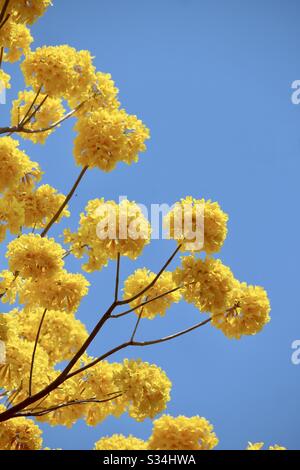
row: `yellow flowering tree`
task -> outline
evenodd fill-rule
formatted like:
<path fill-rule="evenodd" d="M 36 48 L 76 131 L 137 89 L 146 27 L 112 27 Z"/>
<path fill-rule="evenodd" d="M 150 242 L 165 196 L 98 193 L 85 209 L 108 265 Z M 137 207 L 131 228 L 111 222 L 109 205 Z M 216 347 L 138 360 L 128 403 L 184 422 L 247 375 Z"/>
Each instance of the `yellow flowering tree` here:
<path fill-rule="evenodd" d="M 157 273 L 146 268 L 137 270 L 129 276 L 120 295 L 120 273 L 122 256 L 135 260 L 151 240 L 151 227 L 138 204 L 128 201 L 117 202 L 98 199 L 87 202 L 85 212 L 80 215 L 78 231 L 64 230 L 64 247 L 51 236 L 51 227 L 70 215 L 68 204 L 86 173 L 93 167 L 109 173 L 121 162 L 132 165 L 146 148 L 149 131 L 142 121 L 122 109 L 118 97 L 118 91 L 110 75 L 96 70 L 91 53 L 87 51 L 78 51 L 66 45 L 31 49 L 32 39 L 29 27 L 50 7 L 50 0 L 1 0 L 0 5 L 0 81 L 2 89 L 10 87 L 10 77 L 5 71 L 5 63 L 23 60 L 20 66 L 27 86 L 27 90 L 21 90 L 11 106 L 11 122 L 0 127 L 0 241 L 6 244 L 7 267 L 0 273 L 0 300 L 13 306 L 10 312 L 0 314 L 0 342 L 5 345 L 5 355 L 0 356 L 0 449 L 33 450 L 42 448 L 41 432 L 36 422 L 72 426 L 79 418 L 94 426 L 110 416 L 120 416 L 126 412 L 136 421 L 152 419 L 165 410 L 170 397 L 171 383 L 165 372 L 156 365 L 137 359 L 116 363 L 108 361 L 116 352 L 130 348 L 141 348 L 172 340 L 208 324 L 219 329 L 230 339 L 258 333 L 269 321 L 270 304 L 265 289 L 238 281 L 229 267 L 212 256 L 220 251 L 227 235 L 227 217 L 217 202 L 189 197 L 178 202 L 164 219 L 170 228 L 169 235 L 178 245 Z M 218 441 L 211 425 L 205 418 L 163 415 L 154 421 L 152 434 L 146 442 L 132 436 L 115 435 L 100 439 L 94 449 L 177 449 L 206 450 L 215 448 Z M 23 151 L 19 139 L 29 139 L 36 144 L 44 144 L 51 134 L 70 117 L 75 118 L 74 160 L 80 171 L 68 195 L 61 194 L 47 183 L 40 185 L 43 175 L 42 168 Z M 96 318 L 94 327 L 90 333 L 76 315 L 81 299 L 88 294 L 89 284 L 83 273 L 92 273 L 105 267 L 109 262 L 115 262 L 114 296 L 108 309 Z M 172 305 L 180 301 L 193 304 L 203 317 L 193 326 L 165 337 L 141 341 L 137 339 L 140 322 L 153 320 L 159 315 L 164 316 Z M 136 315 L 135 329 L 128 334 L 128 340 L 97 357 L 89 357 L 88 349 L 107 323 L 114 329 L 118 319 L 127 315 Z M 196 240 L 176 229 L 184 206 L 189 206 L 192 230 Z M 69 273 L 64 262 L 68 255 L 84 260 L 81 273 Z M 203 244 L 198 241 L 197 206 L 203 207 Z M 99 237 L 99 225 L 115 228 L 114 237 Z M 183 255 L 176 270 L 170 271 L 171 263 L 181 251 Z M 122 233 L 124 219 L 127 237 Z M 67 364 L 62 368 L 58 367 L 64 360 Z M 109 217 L 114 212 L 114 223 Z"/>

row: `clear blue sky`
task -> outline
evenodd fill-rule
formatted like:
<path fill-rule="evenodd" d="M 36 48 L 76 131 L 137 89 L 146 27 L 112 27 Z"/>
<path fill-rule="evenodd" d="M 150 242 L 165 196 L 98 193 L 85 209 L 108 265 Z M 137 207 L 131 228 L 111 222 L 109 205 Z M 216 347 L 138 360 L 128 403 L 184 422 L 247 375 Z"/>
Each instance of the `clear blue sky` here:
<path fill-rule="evenodd" d="M 223 261 L 230 265 L 238 279 L 267 287 L 272 305 L 272 321 L 261 334 L 238 341 L 227 340 L 218 330 L 207 327 L 177 341 L 146 349 L 130 351 L 128 355 L 159 364 L 173 381 L 172 399 L 167 410 L 170 414 L 203 415 L 212 422 L 220 440 L 219 449 L 244 449 L 248 440 L 282 444 L 291 449 L 300 449 L 299 432 L 300 367 L 291 364 L 291 342 L 300 338 L 299 263 L 298 247 L 299 235 L 300 106 L 291 104 L 291 82 L 300 78 L 299 37 L 300 3 L 296 0 L 227 0 L 106 0 L 54 1 L 54 6 L 33 28 L 36 46 L 69 44 L 78 48 L 92 50 L 98 70 L 111 73 L 120 91 L 122 106 L 143 119 L 151 129 L 152 136 L 147 153 L 142 156 L 139 164 L 130 167 L 121 165 L 113 173 L 89 172 L 72 204 L 72 228 L 77 227 L 78 217 L 88 199 L 97 197 L 116 198 L 121 194 L 142 203 L 172 203 L 186 195 L 216 199 L 230 216 L 229 234 L 221 255 Z M 151 429 L 150 419 L 140 424 L 125 416 L 118 420 L 110 419 L 95 428 L 88 428 L 80 422 L 70 430 L 43 425 L 45 444 L 53 448 L 89 449 L 100 436 L 119 432 L 147 438 Z M 72 125 L 71 121 L 49 139 L 45 147 L 23 143 L 33 159 L 38 159 L 47 174 L 45 181 L 66 192 L 78 171 L 72 159 Z M 114 266 L 110 265 L 108 269 L 89 277 L 94 282 L 89 296 L 82 304 L 79 315 L 91 329 L 100 313 L 111 300 Z M 143 323 L 140 338 L 156 337 L 192 324 L 199 319 L 199 313 L 192 306 L 182 303 L 171 309 L 165 319 Z M 122 279 L 138 267 L 144 265 L 156 271 L 174 248 L 170 241 L 154 241 L 137 262 L 123 261 Z M 131 320 L 125 320 L 113 331 L 106 329 L 104 335 L 90 351 L 94 355 L 120 340 L 131 327 Z M 16 75 L 9 99 L 15 95 L 21 79 Z M 69 270 L 78 270 L 79 263 L 69 258 Z"/>

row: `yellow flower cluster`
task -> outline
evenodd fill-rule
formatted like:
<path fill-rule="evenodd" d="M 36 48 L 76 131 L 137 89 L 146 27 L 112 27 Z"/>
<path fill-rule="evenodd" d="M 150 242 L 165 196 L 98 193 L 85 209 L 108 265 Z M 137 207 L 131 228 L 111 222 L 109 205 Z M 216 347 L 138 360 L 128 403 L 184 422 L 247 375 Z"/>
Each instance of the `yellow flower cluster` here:
<path fill-rule="evenodd" d="M 17 276 L 10 271 L 4 269 L 0 274 L 0 291 L 1 301 L 4 303 L 8 303 L 13 304 L 16 302 L 17 296 L 19 292 L 22 287 L 23 281 Z"/>
<path fill-rule="evenodd" d="M 51 98 L 41 93 L 35 102 L 33 109 L 31 108 L 36 96 L 36 92 L 26 90 L 24 91 L 20 91 L 17 99 L 13 101 L 11 112 L 11 122 L 12 126 L 16 126 L 23 120 L 25 116 L 29 117 L 33 112 L 34 114 L 33 118 L 25 125 L 26 129 L 33 131 L 39 130 L 47 128 L 60 120 L 63 116 L 65 111 L 60 98 Z M 33 133 L 20 133 L 23 139 L 28 139 L 35 143 L 45 143 L 46 139 L 54 131 L 50 131 Z"/>
<path fill-rule="evenodd" d="M 6 191 L 0 201 L 0 219 L 3 229 L 7 229 L 13 234 L 19 234 L 22 227 L 39 229 L 44 228 L 56 213 L 65 199 L 65 195 L 57 193 L 57 190 L 49 185 L 43 185 L 35 189 L 23 183 L 21 183 L 16 189 Z M 70 214 L 66 206 L 55 223 L 59 223 L 62 217 L 69 217 Z M 3 240 L 5 234 L 5 230 L 2 237 Z"/>
<path fill-rule="evenodd" d="M 152 418 L 166 408 L 166 404 L 170 399 L 170 395 L 171 383 L 164 371 L 157 366 L 146 362 L 130 360 L 125 359 L 121 370 L 115 374 L 115 382 L 117 389 L 124 391 L 124 396 L 128 404 L 128 414 L 137 421 L 142 421 L 149 417 Z"/>
<path fill-rule="evenodd" d="M 105 108 L 109 110 L 114 110 L 119 108 L 120 104 L 118 100 L 118 93 L 119 91 L 116 87 L 111 75 L 103 72 L 97 72 L 90 87 L 79 97 L 71 97 L 68 99 L 68 103 L 71 109 L 75 109 L 77 106 L 82 104 L 76 114 L 78 116 L 82 116 L 88 113 L 96 111 L 100 108 Z"/>
<path fill-rule="evenodd" d="M 14 273 L 18 272 L 24 278 L 30 278 L 38 280 L 42 278 L 48 278 L 55 275 L 60 271 L 64 264 L 62 258 L 64 254 L 64 251 L 62 247 L 52 239 L 43 238 L 39 235 L 31 234 L 25 234 L 9 243 L 6 256 L 9 262 L 9 269 Z"/>
<path fill-rule="evenodd" d="M 212 325 L 222 330 L 222 331 L 227 337 L 239 339 L 243 335 L 254 335 L 261 331 L 264 326 L 270 321 L 270 303 L 266 292 L 261 286 L 249 286 L 245 283 L 236 282 L 235 286 L 230 295 L 230 299 L 229 301 L 232 306 L 230 310 L 219 316 L 213 316 L 212 321 Z"/>
<path fill-rule="evenodd" d="M 106 361 L 102 361 L 90 369 L 88 371 L 86 375 L 85 388 L 88 395 L 97 397 L 100 400 L 107 400 L 109 397 L 122 395 L 112 400 L 106 401 L 100 404 L 88 404 L 86 408 L 86 414 L 85 419 L 88 425 L 95 426 L 111 415 L 118 417 L 126 411 L 126 399 L 123 394 L 123 385 L 121 389 L 119 389 L 115 382 L 116 374 L 122 370 L 122 365 L 118 363 L 109 363 Z M 92 358 L 88 358 L 87 361 L 91 362 Z"/>
<path fill-rule="evenodd" d="M 72 358 L 75 352 L 77 352 L 87 338 L 88 334 L 84 324 L 73 316 L 61 311 L 48 310 L 45 317 L 39 339 L 39 347 L 41 347 L 47 352 L 49 360 L 49 364 L 53 365 Z M 43 309 L 33 309 L 19 312 L 13 316 L 12 323 L 18 331 L 18 336 L 30 342 L 34 342 L 41 318 L 43 314 Z"/>
<path fill-rule="evenodd" d="M 247 449 L 248 450 L 255 451 L 260 450 L 263 448 L 264 444 L 263 442 L 253 443 L 249 442 Z M 286 448 L 278 445 L 273 445 L 275 446 L 270 446 L 268 450 L 287 450 Z"/>
<path fill-rule="evenodd" d="M 32 184 L 32 182 L 39 180 L 41 177 L 41 172 L 38 164 L 31 161 L 25 153 L 19 149 L 19 142 L 9 137 L 0 137 L 0 193 L 7 189 L 11 189 L 19 185 L 22 180 L 28 184 Z"/>
<path fill-rule="evenodd" d="M 180 268 L 177 268 L 173 274 L 174 282 L 179 286 L 184 286 L 182 290 L 183 296 L 188 303 L 192 303 L 203 312 L 215 313 L 223 313 L 229 305 L 229 296 L 234 285 L 234 277 L 229 267 L 223 265 L 221 261 L 217 259 L 209 258 L 203 260 L 192 255 L 182 258 L 182 264 Z"/>
<path fill-rule="evenodd" d="M 20 294 L 20 303 L 26 305 L 26 310 L 35 307 L 40 307 L 47 309 L 59 310 L 61 312 L 73 313 L 77 310 L 82 299 L 88 292 L 89 283 L 83 275 L 79 274 L 69 273 L 65 270 L 61 270 L 51 278 L 51 281 L 45 283 L 44 279 L 29 279 L 24 285 L 21 293 Z"/>
<path fill-rule="evenodd" d="M 131 435 L 127 437 L 123 435 L 119 434 L 115 434 L 110 437 L 105 437 L 101 439 L 95 443 L 95 450 L 101 451 L 108 450 L 147 450 L 147 444 L 146 442 Z"/>
<path fill-rule="evenodd" d="M 40 86 L 43 85 L 43 92 L 53 98 L 74 99 L 81 96 L 81 94 L 86 92 L 93 80 L 95 75 L 95 69 L 92 63 L 92 57 L 88 51 L 79 51 L 66 45 L 60 46 L 45 46 L 38 48 L 34 51 L 27 54 L 25 59 L 21 66 L 27 86 L 31 86 L 37 92 Z"/>
<path fill-rule="evenodd" d="M 142 122 L 135 116 L 129 115 L 123 110 L 109 110 L 101 108 L 96 111 L 87 114 L 79 119 L 75 126 L 75 130 L 79 133 L 75 140 L 74 153 L 75 159 L 78 165 L 87 166 L 91 168 L 97 167 L 106 172 L 113 170 L 118 162 L 124 162 L 128 164 L 138 161 L 138 153 L 146 150 L 145 140 L 149 138 L 149 131 Z"/>
<path fill-rule="evenodd" d="M 204 251 L 208 254 L 219 252 L 227 236 L 227 229 L 228 215 L 222 211 L 218 203 L 202 199 L 198 200 L 188 196 L 175 204 L 173 208 L 166 216 L 164 220 L 164 224 L 166 228 L 170 238 L 177 240 L 178 244 L 182 244 L 181 251 L 193 251 L 195 252 Z"/>
<path fill-rule="evenodd" d="M 167 415 L 165 415 L 154 421 L 152 434 L 149 440 L 149 448 L 153 450 L 211 450 L 218 444 L 218 440 L 213 430 L 213 426 L 204 418 L 197 416 L 189 418 L 182 416 L 174 417 Z"/>
<path fill-rule="evenodd" d="M 144 216 L 140 208 L 136 203 L 124 199 L 119 205 L 113 201 L 109 201 L 105 202 L 104 199 L 90 200 L 86 208 L 86 214 L 81 214 L 79 228 L 76 233 L 71 233 L 69 229 L 65 231 L 65 243 L 70 244 L 72 253 L 75 257 L 80 258 L 87 254 L 89 260 L 82 267 L 85 271 L 90 272 L 100 269 L 107 264 L 110 259 L 115 260 L 120 252 L 120 256 L 127 256 L 132 259 L 136 259 L 141 253 L 145 245 L 149 243 L 150 233 L 150 224 Z"/>
<path fill-rule="evenodd" d="M 153 287 L 146 291 L 145 294 L 134 301 L 130 303 L 131 307 L 136 308 L 135 312 L 138 316 L 142 310 L 138 308 L 141 303 L 159 297 L 161 297 L 151 302 L 142 307 L 143 309 L 142 318 L 152 319 L 159 315 L 164 316 L 168 308 L 174 303 L 180 302 L 181 294 L 179 290 L 178 290 L 164 296 L 162 295 L 176 288 L 177 286 L 173 279 L 172 273 L 165 271 L 159 278 Z M 153 281 L 156 275 L 145 268 L 137 270 L 127 278 L 124 284 L 124 299 L 129 299 L 139 293 Z"/>
<path fill-rule="evenodd" d="M 0 450 L 17 450 L 22 451 L 41 450 L 42 446 L 42 439 L 41 437 L 42 433 L 38 426 L 31 420 L 21 417 L 4 422 L 0 423 Z M 0 405 L 0 413 L 5 411 L 5 407 L 2 405 Z"/>
<path fill-rule="evenodd" d="M 9 89 L 11 88 L 10 81 L 11 78 L 9 74 L 5 73 L 1 68 L 0 71 L 0 93 L 2 93 L 4 89 Z"/>
<path fill-rule="evenodd" d="M 10 62 L 15 62 L 19 60 L 23 54 L 27 54 L 30 50 L 30 46 L 33 40 L 30 31 L 25 24 L 15 22 L 14 19 L 11 19 L 5 23 L 5 24 L 0 30 L 0 44 L 5 48 L 5 53 L 3 59 Z"/>
<path fill-rule="evenodd" d="M 163 415 L 153 422 L 153 428 L 152 433 L 148 441 L 144 441 L 131 436 L 126 437 L 122 435 L 115 434 L 110 437 L 104 437 L 95 443 L 95 450 L 211 450 L 218 444 L 218 440 L 213 430 L 213 426 L 204 418 L 196 416 L 190 418 L 183 416 L 173 417 L 169 415 Z"/>
<path fill-rule="evenodd" d="M 10 0 L 8 11 L 17 22 L 24 23 L 33 24 L 37 19 L 43 15 L 48 7 L 52 4 L 51 0 L 29 0 L 31 1 L 23 0 Z"/>
<path fill-rule="evenodd" d="M 14 331 L 9 338 L 5 345 L 6 349 L 6 363 L 0 366 L 0 377 L 1 387 L 9 391 L 18 390 L 18 394 L 15 399 L 15 402 L 20 401 L 28 396 L 29 375 L 34 345 L 34 343 L 20 338 Z M 38 392 L 50 382 L 46 372 L 49 370 L 49 360 L 48 355 L 45 350 L 39 347 L 36 352 L 36 357 L 33 378 L 33 392 Z"/>

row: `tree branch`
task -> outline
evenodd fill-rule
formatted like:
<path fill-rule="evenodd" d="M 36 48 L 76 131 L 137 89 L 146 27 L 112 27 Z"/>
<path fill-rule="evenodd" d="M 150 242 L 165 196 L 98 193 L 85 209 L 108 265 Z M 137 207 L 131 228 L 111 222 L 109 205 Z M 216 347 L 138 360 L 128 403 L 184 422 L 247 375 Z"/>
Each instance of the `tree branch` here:
<path fill-rule="evenodd" d="M 88 169 L 88 166 L 85 166 L 81 171 L 73 186 L 60 207 L 56 213 L 49 222 L 46 227 L 41 234 L 41 237 L 45 237 L 52 226 L 57 220 L 72 197 L 85 174 Z"/>
<path fill-rule="evenodd" d="M 42 315 L 39 325 L 35 340 L 34 348 L 33 350 L 31 363 L 29 381 L 29 396 L 33 395 L 32 394 L 32 382 L 34 366 L 34 362 L 37 348 L 39 339 L 43 324 L 47 311 L 47 309 L 45 309 Z"/>

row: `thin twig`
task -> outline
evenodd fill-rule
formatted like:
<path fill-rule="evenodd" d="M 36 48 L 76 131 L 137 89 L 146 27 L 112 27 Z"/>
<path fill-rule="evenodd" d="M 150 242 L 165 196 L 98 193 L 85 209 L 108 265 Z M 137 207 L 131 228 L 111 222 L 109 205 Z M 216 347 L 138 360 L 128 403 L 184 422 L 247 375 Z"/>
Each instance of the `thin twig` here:
<path fill-rule="evenodd" d="M 139 325 L 141 320 L 144 308 L 142 307 L 140 312 L 132 334 L 130 341 L 133 342 L 135 336 Z"/>
<path fill-rule="evenodd" d="M 68 402 L 39 411 L 36 412 L 32 411 L 22 413 L 18 413 L 14 416 L 19 417 L 39 417 L 56 411 L 62 408 L 68 407 L 70 406 L 86 404 L 94 403 L 98 404 L 103 403 L 110 401 L 111 401 L 122 396 L 122 393 L 118 393 L 118 394 L 108 398 L 101 400 L 96 399 L 94 398 L 83 400 L 72 400 Z"/>
<path fill-rule="evenodd" d="M 30 371 L 29 382 L 29 396 L 33 395 L 32 394 L 32 382 L 34 366 L 35 357 L 39 339 L 44 320 L 47 312 L 47 307 L 44 311 L 39 324 L 38 330 L 36 335 L 34 347 L 32 355 Z"/>
<path fill-rule="evenodd" d="M 5 0 L 4 4 L 0 13 L 0 29 L 2 28 L 10 16 L 9 14 L 5 17 L 10 1 L 11 0 Z"/>
<path fill-rule="evenodd" d="M 115 294 L 114 298 L 116 303 L 118 302 L 118 293 L 119 287 L 120 269 L 120 254 L 118 251 L 117 258 L 117 264 L 116 275 L 115 290 Z"/>
<path fill-rule="evenodd" d="M 4 51 L 4 47 L 2 46 L 0 50 L 0 69 L 2 66 Z"/>
<path fill-rule="evenodd" d="M 73 186 L 60 207 L 56 213 L 49 222 L 46 227 L 41 234 L 41 237 L 45 237 L 52 226 L 55 223 L 66 206 L 71 199 L 75 192 L 83 177 L 88 169 L 88 166 L 85 166 L 81 171 Z"/>

